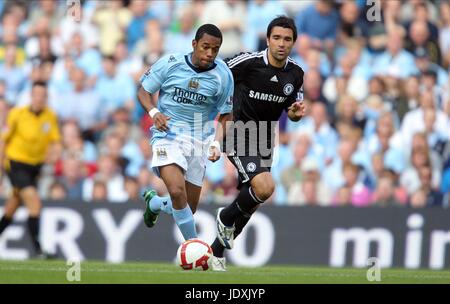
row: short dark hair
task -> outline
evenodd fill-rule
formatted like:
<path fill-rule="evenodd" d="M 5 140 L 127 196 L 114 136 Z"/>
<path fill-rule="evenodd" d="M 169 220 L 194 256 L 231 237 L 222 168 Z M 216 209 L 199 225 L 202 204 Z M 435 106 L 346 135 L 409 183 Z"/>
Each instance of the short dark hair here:
<path fill-rule="evenodd" d="M 297 37 L 297 29 L 295 23 L 293 19 L 283 15 L 284 16 L 279 16 L 271 21 L 267 29 L 267 38 L 270 38 L 271 33 L 274 27 L 278 26 L 284 28 L 288 28 L 292 30 L 293 32 L 293 38 L 294 42 L 296 41 Z"/>
<path fill-rule="evenodd" d="M 47 88 L 47 83 L 44 81 L 35 81 L 34 83 L 33 81 L 32 88 L 33 88 L 37 86 L 41 86 L 42 87 Z"/>
<path fill-rule="evenodd" d="M 103 54 L 102 59 L 106 61 L 107 59 L 107 61 L 111 61 L 115 63 L 116 62 L 116 58 L 112 55 L 104 55 Z"/>
<path fill-rule="evenodd" d="M 201 26 L 200 26 L 197 31 L 195 36 L 195 40 L 198 41 L 202 38 L 204 34 L 207 34 L 215 37 L 220 39 L 222 43 L 223 37 L 222 39 L 222 34 L 219 28 L 216 26 L 212 24 L 205 24 Z"/>

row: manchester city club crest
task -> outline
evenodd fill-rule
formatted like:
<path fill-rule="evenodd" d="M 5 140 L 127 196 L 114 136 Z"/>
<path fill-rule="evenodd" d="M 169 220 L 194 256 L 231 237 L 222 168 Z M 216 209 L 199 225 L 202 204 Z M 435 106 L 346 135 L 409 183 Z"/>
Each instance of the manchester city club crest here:
<path fill-rule="evenodd" d="M 189 81 L 188 85 L 188 89 L 195 91 L 197 91 L 199 87 L 199 79 L 197 78 L 193 78 Z"/>
<path fill-rule="evenodd" d="M 156 148 L 156 151 L 158 159 L 163 160 L 167 158 L 167 152 L 165 148 Z"/>
<path fill-rule="evenodd" d="M 292 84 L 289 83 L 285 85 L 283 89 L 284 94 L 287 96 L 291 95 L 292 91 L 293 93 L 294 87 Z"/>

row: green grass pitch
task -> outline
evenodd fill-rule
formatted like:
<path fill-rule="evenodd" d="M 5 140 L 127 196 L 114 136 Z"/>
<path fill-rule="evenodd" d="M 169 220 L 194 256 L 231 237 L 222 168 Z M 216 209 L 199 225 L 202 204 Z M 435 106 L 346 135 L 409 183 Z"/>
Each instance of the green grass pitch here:
<path fill-rule="evenodd" d="M 81 262 L 81 282 L 69 282 L 66 278 L 67 271 L 71 266 L 66 265 L 66 261 L 39 261 L 35 260 L 21 261 L 8 261 L 2 260 L 0 264 L 0 284 L 17 283 L 44 283 L 69 284 L 98 283 L 172 284 L 212 284 L 216 283 L 227 284 L 301 284 L 305 283 L 322 284 L 345 284 L 349 283 L 376 284 L 383 283 L 438 284 L 450 284 L 450 270 L 441 271 L 423 270 L 381 269 L 381 282 L 368 282 L 366 275 L 367 269 L 287 266 L 269 266 L 257 268 L 249 268 L 229 266 L 227 272 L 197 271 L 185 271 L 173 264 L 165 263 L 143 263 L 138 262 L 132 263 L 113 264 L 102 262 Z"/>

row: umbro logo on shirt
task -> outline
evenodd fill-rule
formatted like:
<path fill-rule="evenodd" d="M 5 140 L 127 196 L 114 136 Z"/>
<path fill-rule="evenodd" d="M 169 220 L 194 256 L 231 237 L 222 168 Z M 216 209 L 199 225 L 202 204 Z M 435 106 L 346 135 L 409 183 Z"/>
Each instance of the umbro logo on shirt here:
<path fill-rule="evenodd" d="M 275 74 L 270 80 L 270 81 L 274 82 L 278 82 L 278 80 Z"/>

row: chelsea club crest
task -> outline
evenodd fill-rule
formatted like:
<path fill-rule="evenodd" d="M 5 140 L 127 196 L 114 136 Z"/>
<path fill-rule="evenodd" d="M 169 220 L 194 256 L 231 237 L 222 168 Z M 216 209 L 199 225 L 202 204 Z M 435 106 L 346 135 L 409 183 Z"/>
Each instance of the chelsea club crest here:
<path fill-rule="evenodd" d="M 294 89 L 294 86 L 291 84 L 289 83 L 285 85 L 283 89 L 284 94 L 287 96 L 291 95 Z"/>

